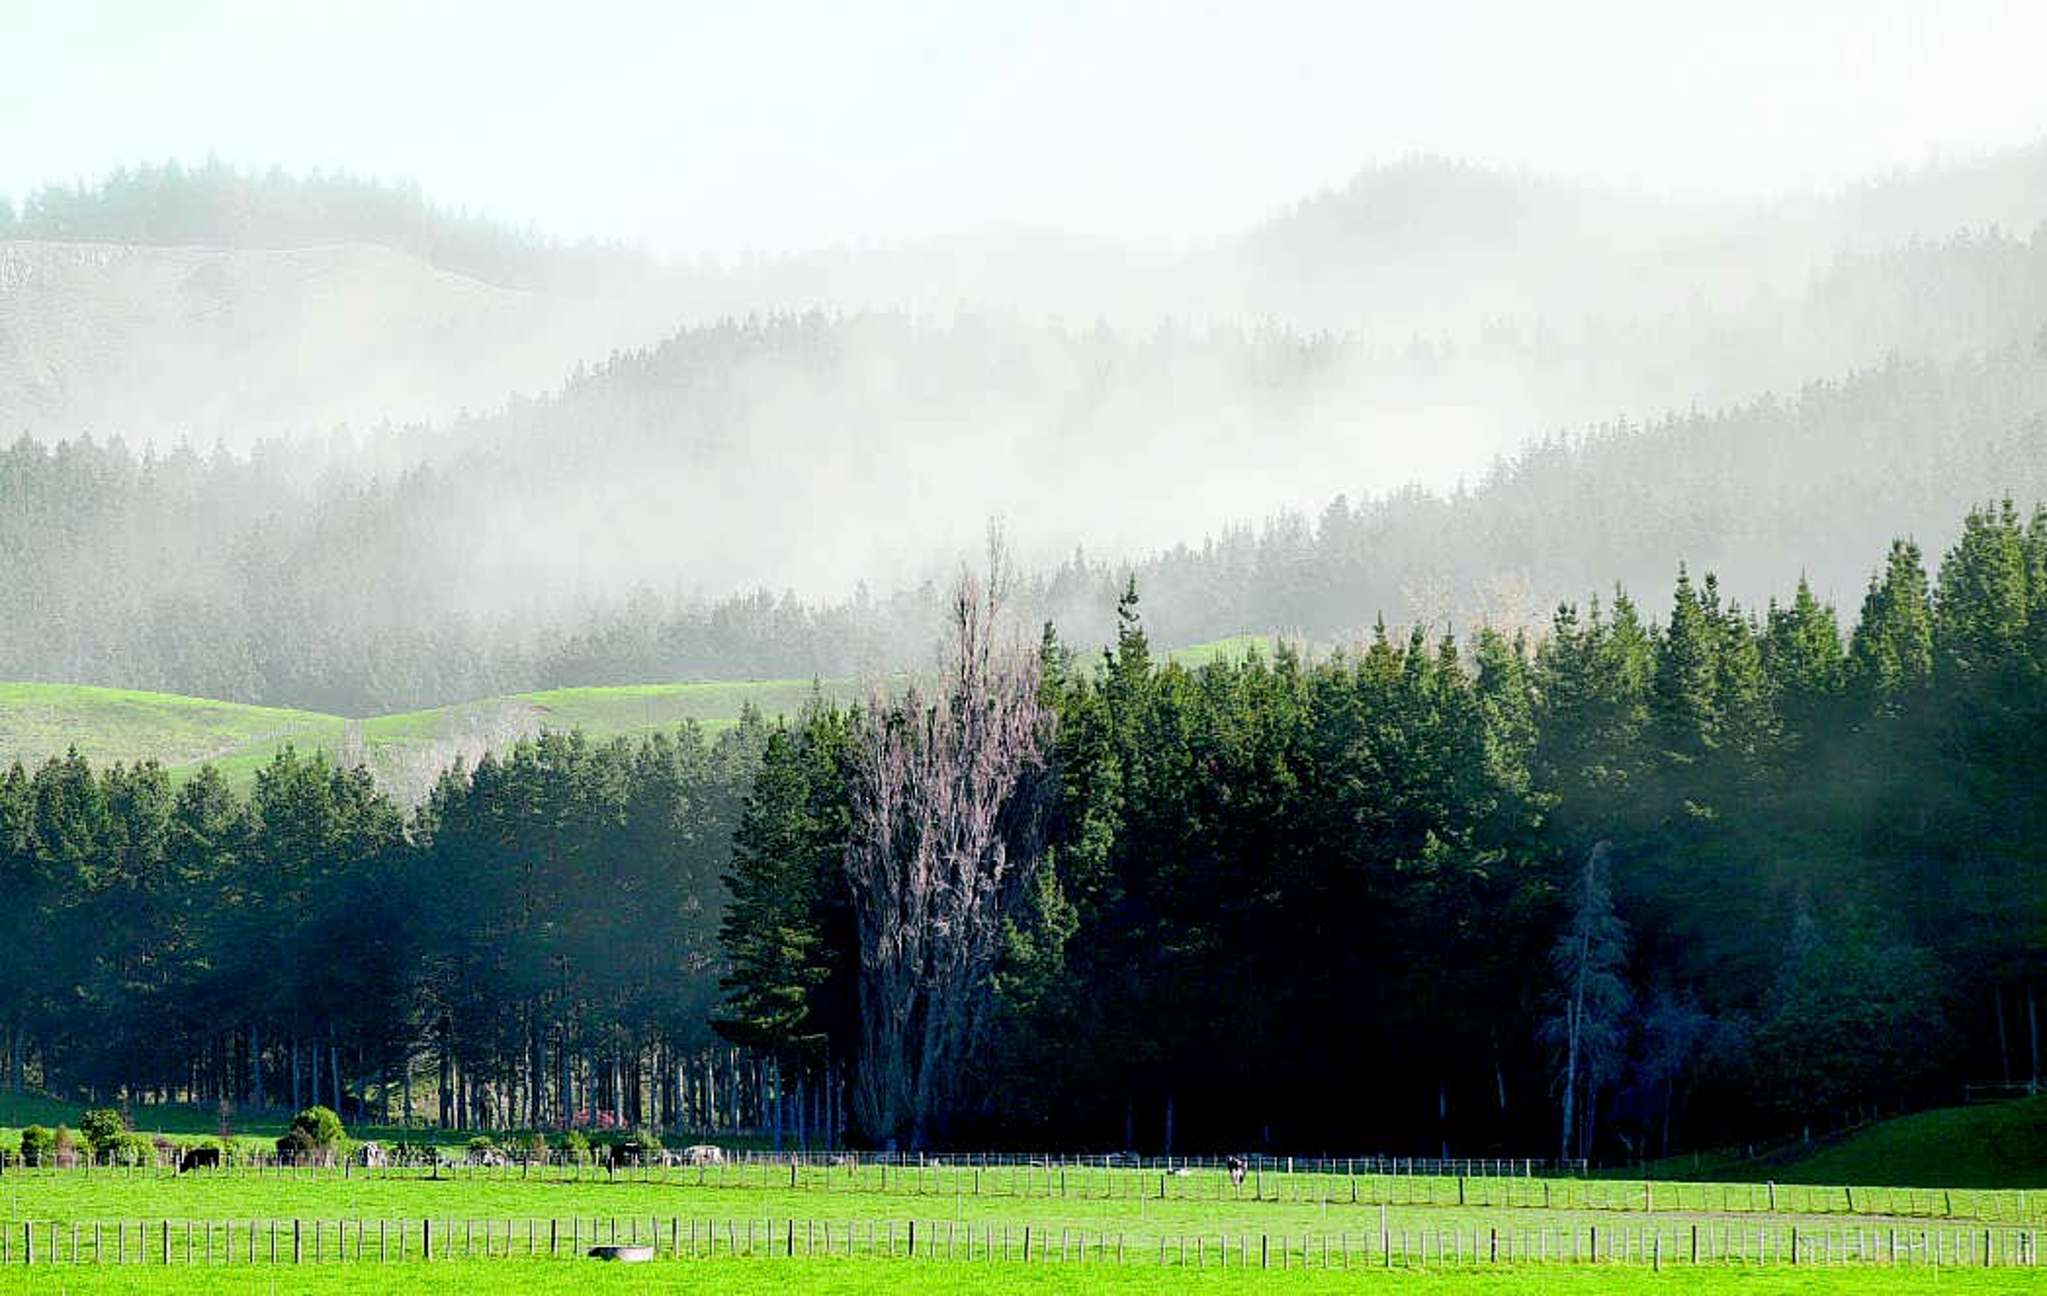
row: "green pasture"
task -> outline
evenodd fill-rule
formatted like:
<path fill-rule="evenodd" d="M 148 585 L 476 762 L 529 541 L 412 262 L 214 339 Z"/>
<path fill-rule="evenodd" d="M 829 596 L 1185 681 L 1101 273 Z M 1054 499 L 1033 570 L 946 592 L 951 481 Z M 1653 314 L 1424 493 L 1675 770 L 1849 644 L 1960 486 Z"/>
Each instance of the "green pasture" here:
<path fill-rule="evenodd" d="M 370 1296 L 397 1290 L 426 1293 L 512 1293 L 711 1292 L 741 1296 L 799 1291 L 834 1296 L 930 1292 L 969 1296 L 1040 1292 L 1121 1294 L 1182 1293 L 1420 1293 L 1424 1296 L 1535 1296 L 1539 1293 L 1669 1296 L 1877 1296 L 1889 1293 L 1943 1293 L 1971 1296 L 2047 1290 L 2047 1271 L 1773 1270 L 1710 1268 L 1687 1272 L 1565 1268 L 1412 1272 L 1295 1270 L 1191 1269 L 834 1259 L 756 1260 L 742 1258 L 619 1266 L 590 1261 L 513 1260 L 307 1266 L 282 1274 L 265 1266 L 206 1270 L 202 1281 L 213 1296 L 307 1292 Z M 98 1267 L 0 1270 L 0 1291 L 46 1293 L 152 1293 L 191 1290 L 200 1276 L 182 1269 Z"/>

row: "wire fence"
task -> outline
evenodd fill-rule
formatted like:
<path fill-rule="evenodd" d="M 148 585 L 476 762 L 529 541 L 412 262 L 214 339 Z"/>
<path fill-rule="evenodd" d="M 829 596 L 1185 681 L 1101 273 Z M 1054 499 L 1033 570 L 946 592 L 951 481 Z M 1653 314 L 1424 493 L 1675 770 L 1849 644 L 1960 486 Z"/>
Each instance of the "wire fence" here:
<path fill-rule="evenodd" d="M 677 1217 L 459 1218 L 293 1218 L 40 1221 L 0 1225 L 0 1265 L 51 1266 L 153 1265 L 190 1267 L 427 1262 L 454 1259 L 581 1258 L 599 1246 L 649 1247 L 651 1259 L 846 1258 L 1005 1263 L 1153 1265 L 1174 1268 L 1404 1268 L 1549 1265 L 1716 1266 L 1803 1266 L 2040 1267 L 2040 1230 L 2005 1227 L 1802 1226 L 1775 1222 L 1534 1226 L 1513 1221 L 1418 1229 L 1392 1229 L 1382 1216 L 1379 1228 L 1356 1231 L 1147 1233 L 949 1220 L 706 1219 Z"/>
<path fill-rule="evenodd" d="M 1219 1203 L 1289 1203 L 1305 1205 L 1683 1215 L 1816 1216 L 2047 1225 L 2047 1191 L 1914 1188 L 1409 1175 L 1249 1169 L 1240 1181 L 1215 1168 L 1129 1169 L 1087 1163 L 970 1165 L 932 1160 L 920 1166 L 848 1162 L 838 1165 L 751 1157 L 701 1165 L 552 1163 L 462 1164 L 368 1168 L 348 1162 L 332 1165 L 229 1165 L 184 1171 L 172 1165 L 15 1170 L 3 1178 L 76 1177 L 138 1183 L 227 1179 L 323 1183 L 362 1179 L 491 1184 L 645 1184 L 659 1187 L 803 1194 L 1036 1200 Z"/>

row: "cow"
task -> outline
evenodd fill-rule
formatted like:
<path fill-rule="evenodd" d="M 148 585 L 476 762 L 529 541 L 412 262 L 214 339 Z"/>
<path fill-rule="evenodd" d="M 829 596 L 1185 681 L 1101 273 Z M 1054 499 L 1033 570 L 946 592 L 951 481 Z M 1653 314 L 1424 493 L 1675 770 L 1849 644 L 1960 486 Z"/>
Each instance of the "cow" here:
<path fill-rule="evenodd" d="M 184 1148 L 178 1160 L 178 1174 L 199 1169 L 219 1169 L 222 1164 L 222 1150 L 218 1147 L 203 1146 Z"/>
<path fill-rule="evenodd" d="M 1226 1159 L 1226 1167 L 1233 1186 L 1240 1187 L 1244 1181 L 1248 1167 L 1248 1163 L 1245 1157 L 1233 1155 Z"/>
<path fill-rule="evenodd" d="M 608 1150 L 610 1166 L 614 1168 L 639 1165 L 644 1162 L 646 1149 L 643 1144 L 634 1140 L 611 1144 Z"/>
<path fill-rule="evenodd" d="M 384 1169 L 389 1163 L 389 1156 L 381 1144 L 374 1142 L 366 1142 L 357 1151 L 357 1159 L 365 1169 Z"/>
<path fill-rule="evenodd" d="M 702 1144 L 685 1147 L 683 1154 L 688 1165 L 699 1167 L 725 1164 L 726 1156 L 724 1150 L 717 1145 Z"/>

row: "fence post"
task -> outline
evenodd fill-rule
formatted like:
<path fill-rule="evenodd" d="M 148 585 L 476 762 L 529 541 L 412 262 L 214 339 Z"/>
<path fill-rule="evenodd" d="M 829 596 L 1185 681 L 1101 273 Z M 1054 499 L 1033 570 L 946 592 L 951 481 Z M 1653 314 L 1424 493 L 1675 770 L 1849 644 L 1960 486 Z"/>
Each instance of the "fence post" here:
<path fill-rule="evenodd" d="M 431 1218 L 422 1218 L 422 1260 L 431 1260 L 433 1255 L 431 1225 Z"/>
<path fill-rule="evenodd" d="M 1269 1268 L 1269 1236 L 1261 1233 L 1261 1268 Z"/>

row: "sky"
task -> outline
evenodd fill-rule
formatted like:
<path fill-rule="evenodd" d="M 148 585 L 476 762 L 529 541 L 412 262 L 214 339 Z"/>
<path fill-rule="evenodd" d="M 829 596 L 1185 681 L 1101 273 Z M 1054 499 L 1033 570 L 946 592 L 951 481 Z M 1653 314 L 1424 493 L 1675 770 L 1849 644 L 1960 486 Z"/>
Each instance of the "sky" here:
<path fill-rule="evenodd" d="M 1224 237 L 1372 164 L 1427 153 L 1675 197 L 1748 199 L 1834 188 L 1872 174 L 2029 143 L 2047 133 L 2047 5 L 1989 0 L 1721 3 L 1116 3 L 621 3 L 350 3 L 0 1 L 0 192 L 17 200 L 40 184 L 95 179 L 118 166 L 174 158 L 414 181 L 435 200 L 558 237 L 617 239 L 683 258 L 889 245 L 953 233 L 1025 227 L 1173 249 Z"/>

